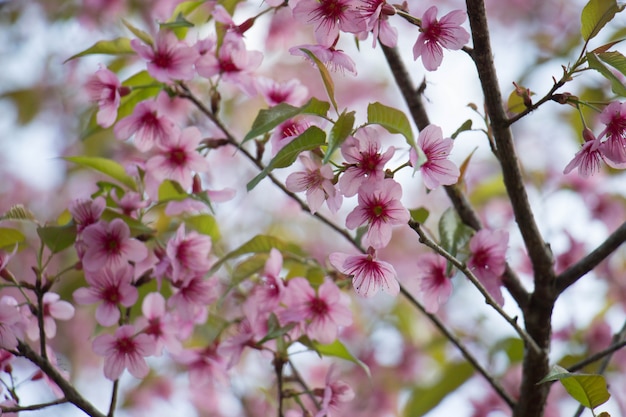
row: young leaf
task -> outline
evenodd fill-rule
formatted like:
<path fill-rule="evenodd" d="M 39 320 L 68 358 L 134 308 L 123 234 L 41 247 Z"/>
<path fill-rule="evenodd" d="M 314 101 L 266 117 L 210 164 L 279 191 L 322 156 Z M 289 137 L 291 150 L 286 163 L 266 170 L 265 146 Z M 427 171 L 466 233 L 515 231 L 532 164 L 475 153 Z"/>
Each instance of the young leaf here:
<path fill-rule="evenodd" d="M 300 48 L 315 64 L 319 71 L 324 85 L 330 100 L 332 104 L 334 109 L 338 112 L 338 107 L 334 95 L 334 84 L 329 72 L 325 65 L 310 51 L 304 48 Z"/>
<path fill-rule="evenodd" d="M 593 409 L 606 402 L 610 397 L 604 377 L 602 375 L 588 374 L 576 374 L 568 372 L 567 370 L 557 365 L 554 365 L 547 376 L 542 379 L 538 384 L 553 381 L 560 381 L 569 394 L 583 406 Z"/>
<path fill-rule="evenodd" d="M 365 371 L 369 378 L 371 378 L 371 374 L 368 366 L 353 355 L 338 338 L 333 342 L 329 344 L 321 344 L 317 342 L 301 339 L 304 340 L 304 344 L 310 347 L 322 356 L 330 356 L 340 358 L 354 363 L 360 366 Z"/>
<path fill-rule="evenodd" d="M 148 45 L 152 46 L 153 45 L 153 41 L 150 35 L 144 31 L 137 28 L 124 19 L 122 19 L 122 23 L 137 37 L 141 40 Z"/>
<path fill-rule="evenodd" d="M 423 224 L 427 219 L 428 218 L 430 213 L 427 209 L 423 207 L 419 207 L 419 208 L 409 210 L 411 217 L 411 219 L 415 221 L 416 222 Z"/>
<path fill-rule="evenodd" d="M 398 133 L 403 135 L 410 146 L 415 147 L 415 139 L 409 121 L 403 111 L 384 105 L 379 102 L 369 103 L 367 111 L 369 124 L 379 124 L 391 133 Z"/>
<path fill-rule="evenodd" d="M 253 179 L 247 185 L 247 190 L 250 191 L 275 168 L 283 168 L 291 165 L 296 159 L 299 154 L 305 151 L 314 149 L 325 144 L 326 135 L 321 129 L 315 126 L 311 126 L 299 136 L 280 150 L 277 154 L 263 170 Z"/>
<path fill-rule="evenodd" d="M 250 253 L 268 253 L 273 247 L 281 251 L 286 251 L 297 252 L 297 249 L 281 240 L 275 237 L 266 235 L 257 235 L 236 249 L 230 252 L 223 257 L 212 267 L 211 272 L 216 272 L 225 261 Z"/>
<path fill-rule="evenodd" d="M 0 230 L 0 248 L 8 248 L 12 249 L 15 245 L 20 243 L 24 241 L 25 237 L 21 232 L 15 229 L 1 227 Z"/>
<path fill-rule="evenodd" d="M 621 96 L 626 97 L 626 88 L 618 78 L 603 64 L 599 61 L 595 54 L 591 53 L 587 53 L 586 57 L 589 67 L 596 70 L 611 82 L 611 88 L 614 93 Z"/>
<path fill-rule="evenodd" d="M 599 53 L 596 56 L 601 60 L 607 64 L 618 70 L 622 74 L 626 75 L 626 57 L 620 53 L 616 51 L 607 52 Z"/>
<path fill-rule="evenodd" d="M 471 237 L 474 231 L 466 225 L 462 223 L 455 211 L 451 208 L 448 208 L 441 217 L 439 223 L 439 231 L 440 245 L 449 253 L 454 256 L 456 256 L 458 249 L 466 244 Z"/>
<path fill-rule="evenodd" d="M 471 130 L 472 126 L 472 121 L 471 119 L 467 119 L 451 136 L 452 139 L 456 139 L 457 136 L 462 132 L 466 131 Z"/>
<path fill-rule="evenodd" d="M 75 224 L 70 224 L 63 226 L 46 226 L 37 228 L 37 232 L 44 245 L 50 249 L 52 253 L 57 253 L 69 247 L 75 242 L 77 233 Z"/>
<path fill-rule="evenodd" d="M 354 111 L 346 113 L 345 110 L 339 117 L 330 132 L 328 139 L 328 148 L 322 162 L 324 164 L 328 163 L 334 151 L 341 146 L 341 145 L 352 132 L 355 119 L 355 113 Z"/>
<path fill-rule="evenodd" d="M 164 180 L 160 185 L 158 191 L 158 196 L 159 202 L 176 201 L 181 201 L 187 199 L 189 196 L 181 186 L 178 182 L 173 181 L 169 180 Z"/>
<path fill-rule="evenodd" d="M 219 240 L 220 236 L 219 228 L 216 219 L 212 215 L 206 214 L 201 214 L 193 216 L 187 217 L 184 220 L 185 224 L 191 228 L 202 234 L 210 236 L 213 241 Z"/>
<path fill-rule="evenodd" d="M 133 178 L 127 175 L 123 167 L 115 161 L 108 159 L 99 157 L 81 156 L 71 156 L 62 158 L 81 166 L 91 168 L 100 172 L 116 180 L 125 185 L 132 190 L 136 192 L 136 184 Z"/>
<path fill-rule="evenodd" d="M 581 33 L 584 40 L 587 41 L 595 37 L 606 24 L 612 20 L 616 13 L 620 12 L 624 9 L 624 5 L 618 6 L 616 0 L 590 0 L 583 9 L 581 16 Z"/>
<path fill-rule="evenodd" d="M 35 217 L 33 213 L 22 205 L 18 204 L 11 207 L 10 209 L 0 216 L 0 220 L 10 220 L 31 221 L 35 221 Z"/>
<path fill-rule="evenodd" d="M 135 52 L 130 45 L 130 39 L 122 37 L 107 41 L 99 41 L 87 49 L 72 56 L 64 61 L 64 63 L 68 62 L 74 59 L 88 55 L 97 54 L 117 55 L 126 54 L 131 54 Z"/>

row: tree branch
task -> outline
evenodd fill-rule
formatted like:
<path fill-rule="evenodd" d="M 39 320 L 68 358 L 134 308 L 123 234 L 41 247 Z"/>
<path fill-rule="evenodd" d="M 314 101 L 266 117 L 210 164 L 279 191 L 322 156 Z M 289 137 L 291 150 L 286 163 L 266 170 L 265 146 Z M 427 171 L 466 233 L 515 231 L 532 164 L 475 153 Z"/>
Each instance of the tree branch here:
<path fill-rule="evenodd" d="M 34 411 L 39 410 L 56 405 L 65 404 L 69 402 L 66 398 L 61 398 L 63 399 L 59 399 L 45 403 L 29 405 L 30 406 L 14 406 L 10 407 L 4 406 L 0 406 L 0 415 L 7 413 L 16 413 L 24 411 Z"/>
<path fill-rule="evenodd" d="M 616 229 L 604 242 L 586 256 L 573 265 L 568 268 L 558 276 L 556 285 L 558 293 L 561 293 L 583 276 L 589 272 L 618 248 L 626 239 L 626 221 L 621 226 Z"/>

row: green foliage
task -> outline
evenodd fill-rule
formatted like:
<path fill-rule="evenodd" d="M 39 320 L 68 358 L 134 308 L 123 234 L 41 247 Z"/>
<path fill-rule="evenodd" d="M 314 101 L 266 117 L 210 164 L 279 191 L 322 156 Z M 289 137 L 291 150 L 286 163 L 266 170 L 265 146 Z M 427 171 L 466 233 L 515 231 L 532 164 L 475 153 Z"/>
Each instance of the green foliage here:
<path fill-rule="evenodd" d="M 559 380 L 569 394 L 581 404 L 585 407 L 593 409 L 606 402 L 610 397 L 604 376 L 595 374 L 574 374 L 569 372 L 565 369 L 557 365 L 554 365 L 548 375 L 541 380 L 539 384 Z"/>
<path fill-rule="evenodd" d="M 178 201 L 184 200 L 190 196 L 188 194 L 177 181 L 165 180 L 160 184 L 158 191 L 158 196 L 159 202 Z"/>
<path fill-rule="evenodd" d="M 257 235 L 234 250 L 230 252 L 223 257 L 212 267 L 211 272 L 212 273 L 218 270 L 221 265 L 228 260 L 234 258 L 247 254 L 268 253 L 273 247 L 282 252 L 285 251 L 294 253 L 298 253 L 302 252 L 298 248 L 275 237 L 266 235 Z"/>
<path fill-rule="evenodd" d="M 37 228 L 37 232 L 44 245 L 50 249 L 52 253 L 57 253 L 73 245 L 76 239 L 77 232 L 74 223 L 62 226 L 46 226 Z"/>
<path fill-rule="evenodd" d="M 614 18 L 615 14 L 621 12 L 625 6 L 623 5 L 618 6 L 616 0 L 590 0 L 584 8 L 581 15 L 581 33 L 584 40 L 588 41 L 597 35 L 604 26 Z"/>
<path fill-rule="evenodd" d="M 151 36 L 146 32 L 137 28 L 131 24 L 131 23 L 124 19 L 122 19 L 122 23 L 138 38 L 146 44 L 152 46 L 153 46 L 153 41 Z"/>
<path fill-rule="evenodd" d="M 88 55 L 99 54 L 114 55 L 131 54 L 135 53 L 130 44 L 130 39 L 125 37 L 120 37 L 115 39 L 106 41 L 99 41 L 90 47 L 72 56 L 65 61 L 66 62 Z"/>
<path fill-rule="evenodd" d="M 620 53 L 616 51 L 597 53 L 597 57 L 605 63 L 613 67 L 617 70 L 624 75 L 626 75 L 626 57 Z"/>
<path fill-rule="evenodd" d="M 216 241 L 220 239 L 220 234 L 218 225 L 216 219 L 212 215 L 208 214 L 200 214 L 193 216 L 185 217 L 184 221 L 186 225 L 200 233 L 205 235 L 210 236 L 213 241 Z"/>
<path fill-rule="evenodd" d="M 339 117 L 332 128 L 328 138 L 328 148 L 324 157 L 323 162 L 325 165 L 329 161 L 334 151 L 339 148 L 342 144 L 352 132 L 355 119 L 355 111 L 347 112 L 344 111 Z"/>
<path fill-rule="evenodd" d="M 0 216 L 0 220 L 9 220 L 30 221 L 35 221 L 35 217 L 33 213 L 22 205 L 18 204 L 13 206 L 3 214 Z"/>
<path fill-rule="evenodd" d="M 339 339 L 337 339 L 333 342 L 329 344 L 321 344 L 315 341 L 312 341 L 305 337 L 298 340 L 302 343 L 316 352 L 321 356 L 327 356 L 340 358 L 354 363 L 360 366 L 366 373 L 369 379 L 372 377 L 368 366 L 353 355 Z"/>
<path fill-rule="evenodd" d="M 462 132 L 471 130 L 472 126 L 472 122 L 473 123 L 471 119 L 467 119 L 451 136 L 451 138 L 454 139 Z"/>
<path fill-rule="evenodd" d="M 114 179 L 134 191 L 137 190 L 135 181 L 131 176 L 127 175 L 123 167 L 116 162 L 110 159 L 100 157 L 82 156 L 71 156 L 69 157 L 64 157 L 63 159 L 84 167 L 90 168 L 100 172 Z"/>
<path fill-rule="evenodd" d="M 338 113 L 338 107 L 335 99 L 334 92 L 334 84 L 329 72 L 325 65 L 310 51 L 304 48 L 300 48 L 314 63 L 317 67 L 319 71 L 324 85 L 328 96 L 336 112 Z"/>
<path fill-rule="evenodd" d="M 24 241 L 25 237 L 20 231 L 15 229 L 9 228 L 0 227 L 0 249 L 8 249 L 12 250 L 16 245 Z"/>
<path fill-rule="evenodd" d="M 622 82 L 615 76 L 611 70 L 601 63 L 595 54 L 591 53 L 587 53 L 586 57 L 589 67 L 597 71 L 601 74 L 608 80 L 611 82 L 611 88 L 614 93 L 618 95 L 626 97 L 626 88 Z"/>
<path fill-rule="evenodd" d="M 369 124 L 377 124 L 383 127 L 391 133 L 397 134 L 401 134 L 405 137 L 407 142 L 410 146 L 415 148 L 416 146 L 414 137 L 409 120 L 403 112 L 395 108 L 384 105 L 379 102 L 369 103 L 367 111 Z"/>
<path fill-rule="evenodd" d="M 5 92 L 0 95 L 0 99 L 5 98 L 11 100 L 17 113 L 17 122 L 22 125 L 25 125 L 31 122 L 37 115 L 40 109 L 42 92 L 37 87 L 32 89 L 19 89 Z"/>
<path fill-rule="evenodd" d="M 250 191 L 275 168 L 283 168 L 291 165 L 296 159 L 299 154 L 306 151 L 315 149 L 325 144 L 326 133 L 316 126 L 311 126 L 299 136 L 280 150 L 277 154 L 261 172 L 247 184 L 247 190 Z"/>
<path fill-rule="evenodd" d="M 439 243 L 447 252 L 456 257 L 459 249 L 466 245 L 475 231 L 462 222 L 453 208 L 448 208 L 441 217 L 439 223 Z"/>
<path fill-rule="evenodd" d="M 411 219 L 418 223 L 422 224 L 425 223 L 430 213 L 427 209 L 423 207 L 419 207 L 419 208 L 409 210 L 410 216 L 411 214 Z"/>
<path fill-rule="evenodd" d="M 468 362 L 454 362 L 446 363 L 440 373 L 440 377 L 436 383 L 426 386 L 417 386 L 412 389 L 409 398 L 402 415 L 405 417 L 421 417 L 437 406 L 447 395 L 453 392 L 469 379 L 474 374 L 474 369 Z"/>

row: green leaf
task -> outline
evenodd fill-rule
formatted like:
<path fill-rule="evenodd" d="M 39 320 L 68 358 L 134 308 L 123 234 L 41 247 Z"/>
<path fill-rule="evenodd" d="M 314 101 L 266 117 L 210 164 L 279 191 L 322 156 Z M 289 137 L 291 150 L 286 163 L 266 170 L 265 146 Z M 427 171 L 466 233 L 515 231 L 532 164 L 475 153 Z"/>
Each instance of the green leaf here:
<path fill-rule="evenodd" d="M 81 52 L 78 53 L 65 60 L 64 63 L 80 57 L 96 54 L 116 55 L 127 54 L 131 54 L 135 53 L 131 46 L 129 38 L 121 37 L 111 40 L 99 41 L 90 47 Z"/>
<path fill-rule="evenodd" d="M 33 120 L 39 113 L 41 106 L 41 99 L 42 91 L 38 88 L 29 88 L 27 89 L 19 89 L 5 92 L 0 95 L 0 99 L 5 98 L 13 101 L 14 107 L 17 113 L 17 120 L 20 125 L 25 125 L 33 121 Z"/>
<path fill-rule="evenodd" d="M 325 144 L 326 135 L 321 129 L 315 126 L 311 126 L 303 133 L 280 150 L 277 154 L 261 172 L 247 184 L 247 190 L 250 191 L 275 168 L 283 168 L 291 165 L 296 159 L 299 154 L 305 151 L 315 149 Z"/>
<path fill-rule="evenodd" d="M 77 233 L 75 224 L 70 224 L 63 226 L 46 226 L 37 228 L 37 232 L 44 245 L 50 249 L 52 253 L 57 253 L 71 246 L 75 242 Z"/>
<path fill-rule="evenodd" d="M 403 417 L 420 417 L 425 415 L 439 404 L 449 394 L 453 392 L 469 379 L 475 373 L 473 368 L 468 362 L 459 362 L 455 363 L 449 363 L 440 373 L 441 376 L 437 382 L 428 386 L 416 386 L 411 392 L 407 403 L 403 411 Z"/>
<path fill-rule="evenodd" d="M 554 365 L 547 376 L 542 379 L 538 384 L 553 381 L 560 381 L 569 394 L 583 406 L 593 409 L 606 402 L 610 397 L 604 377 L 602 375 L 588 374 L 574 374 L 569 372 L 565 369 L 557 365 Z"/>
<path fill-rule="evenodd" d="M 329 72 L 325 65 L 310 51 L 304 48 L 300 48 L 314 63 L 317 67 L 319 71 L 324 85 L 327 93 L 335 111 L 338 113 L 338 107 L 334 95 L 334 84 Z"/>
<path fill-rule="evenodd" d="M 158 196 L 159 202 L 177 201 L 181 201 L 187 199 L 189 195 L 182 187 L 178 182 L 170 180 L 164 180 L 160 185 L 158 191 Z"/>
<path fill-rule="evenodd" d="M 329 344 L 321 344 L 315 341 L 300 339 L 304 340 L 304 344 L 310 347 L 322 356 L 328 356 L 340 358 L 354 363 L 360 366 L 366 373 L 369 379 L 371 377 L 371 373 L 368 366 L 353 355 L 339 339 L 337 339 L 333 342 Z"/>
<path fill-rule="evenodd" d="M 25 240 L 25 236 L 19 231 L 15 229 L 9 228 L 0 228 L 0 248 L 7 248 L 14 249 L 15 245 L 20 243 Z"/>
<path fill-rule="evenodd" d="M 217 271 L 222 264 L 227 260 L 251 253 L 268 253 L 273 247 L 280 251 L 289 251 L 294 252 L 294 247 L 275 237 L 266 235 L 257 235 L 236 249 L 228 253 L 217 262 L 214 265 L 211 270 L 211 273 Z"/>
<path fill-rule="evenodd" d="M 122 22 L 132 33 L 146 44 L 150 46 L 153 46 L 153 41 L 151 36 L 146 32 L 137 28 L 131 24 L 131 23 L 124 19 L 122 19 Z"/>
<path fill-rule="evenodd" d="M 416 147 L 413 133 L 409 121 L 403 111 L 384 105 L 379 102 L 369 103 L 367 111 L 369 124 L 379 124 L 391 133 L 398 133 L 403 135 L 410 146 Z"/>
<path fill-rule="evenodd" d="M 131 236 L 135 237 L 140 236 L 149 236 L 154 235 L 155 231 L 140 221 L 136 219 L 113 210 L 106 208 L 101 216 L 101 219 L 109 222 L 117 218 L 121 219 L 128 225 L 130 230 Z"/>
<path fill-rule="evenodd" d="M 474 230 L 463 224 L 453 208 L 448 208 L 441 217 L 439 223 L 439 231 L 440 245 L 449 253 L 454 256 L 458 253 L 458 249 L 465 245 L 469 240 L 474 232 Z"/>
<path fill-rule="evenodd" d="M 211 237 L 212 240 L 215 241 L 219 240 L 220 236 L 219 228 L 216 219 L 212 215 L 206 214 L 200 214 L 195 216 L 185 217 L 184 221 L 186 225 L 200 233 Z"/>
<path fill-rule="evenodd" d="M 182 13 L 179 13 L 176 17 L 176 18 L 170 21 L 158 24 L 161 29 L 165 28 L 168 29 L 174 29 L 194 27 L 194 24 L 185 19 Z"/>
<path fill-rule="evenodd" d="M 243 139 L 242 143 L 269 132 L 282 123 L 300 114 L 313 114 L 325 116 L 330 106 L 328 103 L 313 98 L 302 107 L 296 107 L 285 103 L 281 103 L 268 109 L 261 109 L 254 121 L 251 129 Z"/>
<path fill-rule="evenodd" d="M 328 148 L 322 162 L 324 164 L 328 163 L 334 151 L 341 146 L 341 145 L 352 132 L 355 119 L 355 112 L 353 111 L 347 113 L 344 111 L 335 123 L 330 132 L 328 139 Z"/>
<path fill-rule="evenodd" d="M 411 217 L 411 219 L 418 223 L 422 224 L 426 221 L 429 216 L 429 212 L 426 208 L 422 207 L 417 208 L 409 210 Z"/>
<path fill-rule="evenodd" d="M 35 221 L 35 217 L 33 213 L 22 205 L 18 204 L 11 207 L 10 209 L 0 216 L 0 220 L 9 220 L 30 221 Z"/>
<path fill-rule="evenodd" d="M 265 253 L 253 255 L 236 265 L 233 271 L 230 275 L 230 286 L 237 285 L 252 275 L 257 273 L 263 269 L 268 258 L 268 255 Z"/>
<path fill-rule="evenodd" d="M 132 190 L 136 192 L 136 184 L 134 180 L 131 176 L 127 175 L 123 167 L 115 161 L 108 159 L 99 157 L 81 156 L 71 156 L 62 158 L 78 165 L 96 170 L 114 179 L 125 185 Z"/>
<path fill-rule="evenodd" d="M 599 61 L 595 54 L 591 53 L 587 53 L 586 57 L 589 67 L 596 70 L 611 82 L 611 88 L 614 93 L 618 95 L 626 97 L 626 88 L 618 78 L 603 64 Z"/>
<path fill-rule="evenodd" d="M 598 53 L 597 56 L 602 61 L 616 69 L 622 74 L 626 75 L 626 57 L 620 53 L 616 51 L 612 51 L 610 52 Z"/>
<path fill-rule="evenodd" d="M 466 131 L 471 130 L 472 126 L 472 122 L 473 123 L 471 119 L 467 119 L 451 136 L 451 138 L 454 139 L 462 132 Z"/>
<path fill-rule="evenodd" d="M 623 5 L 618 6 L 616 0 L 590 0 L 583 9 L 581 16 L 581 33 L 584 40 L 587 41 L 595 37 L 606 24 L 612 20 L 616 13 L 621 12 L 625 6 Z"/>

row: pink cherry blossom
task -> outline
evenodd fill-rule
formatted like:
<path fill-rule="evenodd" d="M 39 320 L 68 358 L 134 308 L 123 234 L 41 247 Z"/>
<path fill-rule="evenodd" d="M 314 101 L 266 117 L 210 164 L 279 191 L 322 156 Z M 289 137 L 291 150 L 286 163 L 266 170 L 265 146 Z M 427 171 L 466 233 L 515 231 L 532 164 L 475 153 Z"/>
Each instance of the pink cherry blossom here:
<path fill-rule="evenodd" d="M 187 349 L 180 353 L 172 356 L 176 362 L 186 366 L 189 372 L 189 380 L 190 386 L 201 387 L 211 386 L 215 382 L 221 383 L 228 387 L 229 381 L 226 359 L 219 354 L 219 346 L 215 343 L 202 348 Z"/>
<path fill-rule="evenodd" d="M 118 322 L 121 316 L 119 306 L 130 307 L 137 301 L 138 295 L 137 288 L 132 285 L 133 273 L 132 267 L 128 265 L 124 265 L 114 270 L 107 268 L 90 273 L 86 272 L 85 278 L 90 287 L 83 287 L 76 290 L 73 295 L 77 303 L 82 304 L 89 304 L 101 302 L 96 311 L 96 321 L 103 326 L 111 326 Z"/>
<path fill-rule="evenodd" d="M 452 292 L 452 284 L 450 278 L 446 273 L 446 262 L 444 258 L 434 253 L 427 253 L 418 257 L 417 262 L 417 278 L 419 281 L 419 287 L 423 295 L 422 299 L 425 307 L 428 312 L 433 313 L 437 312 L 439 305 L 447 301 Z"/>
<path fill-rule="evenodd" d="M 481 283 L 499 305 L 504 305 L 504 299 L 501 290 L 501 277 L 505 271 L 506 261 L 506 254 L 509 236 L 508 232 L 502 230 L 492 231 L 484 229 L 477 232 L 470 240 L 469 247 L 471 255 L 467 263 L 468 268 L 473 272 Z"/>
<path fill-rule="evenodd" d="M 283 263 L 283 258 L 281 253 L 273 247 L 265 264 L 264 271 L 259 282 L 254 288 L 250 296 L 245 304 L 252 306 L 251 310 L 259 312 L 267 312 L 274 311 L 278 306 L 282 299 L 285 289 L 285 282 L 280 276 Z"/>
<path fill-rule="evenodd" d="M 341 403 L 352 401 L 355 396 L 355 394 L 351 387 L 345 382 L 340 380 L 335 380 L 333 377 L 333 369 L 332 365 L 327 374 L 324 388 L 322 392 L 322 402 L 320 410 L 315 415 L 315 417 L 331 417 L 331 412 L 336 411 Z"/>
<path fill-rule="evenodd" d="M 469 40 L 470 36 L 468 32 L 460 26 L 466 19 L 466 13 L 461 10 L 454 10 L 443 17 L 438 21 L 436 17 L 438 10 L 436 6 L 431 6 L 423 15 L 421 22 L 420 34 L 413 48 L 414 60 L 421 56 L 425 68 L 429 71 L 435 71 L 440 65 L 443 58 L 443 48 L 451 50 L 460 50 Z"/>
<path fill-rule="evenodd" d="M 390 47 L 395 47 L 397 43 L 398 33 L 396 28 L 389 26 L 388 18 L 396 13 L 395 8 L 384 0 L 359 0 L 357 7 L 359 17 L 365 21 L 367 31 L 371 31 L 373 35 L 372 47 L 375 47 L 378 40 L 384 45 Z"/>
<path fill-rule="evenodd" d="M 148 177 L 146 180 L 146 186 L 152 189 L 158 189 L 158 185 L 166 179 L 176 181 L 186 190 L 192 187 L 192 178 L 193 172 L 203 172 L 208 169 L 209 163 L 206 158 L 199 154 L 196 150 L 202 139 L 201 133 L 196 127 L 192 126 L 179 131 L 175 128 L 173 135 L 167 138 L 163 141 L 157 144 L 158 149 L 157 154 L 149 159 L 146 164 L 146 169 Z"/>
<path fill-rule="evenodd" d="M 620 102 L 612 102 L 603 110 L 599 117 L 600 121 L 607 126 L 599 136 L 600 139 L 606 137 L 599 148 L 607 164 L 615 168 L 626 168 L 626 103 Z"/>
<path fill-rule="evenodd" d="M 428 189 L 432 189 L 436 188 L 440 185 L 451 185 L 457 182 L 460 172 L 457 166 L 452 161 L 448 160 L 449 154 L 453 146 L 453 140 L 449 138 L 443 139 L 442 131 L 440 127 L 433 125 L 429 125 L 421 131 L 418 138 L 418 145 L 425 155 L 426 160 L 422 165 L 418 167 L 418 158 L 416 149 L 411 149 L 410 154 L 410 161 L 413 166 L 420 170 L 425 185 Z"/>
<path fill-rule="evenodd" d="M 202 275 L 210 269 L 212 264 L 209 258 L 211 252 L 212 242 L 210 237 L 194 231 L 186 233 L 184 223 L 181 223 L 175 236 L 169 240 L 166 247 L 167 265 L 169 270 L 171 267 L 170 278 L 174 284 L 197 275 Z"/>
<path fill-rule="evenodd" d="M 182 351 L 182 345 L 178 337 L 178 328 L 170 315 L 166 312 L 166 302 L 163 296 L 159 293 L 154 292 L 148 294 L 144 299 L 142 305 L 142 312 L 143 316 L 137 319 L 137 327 L 143 329 L 142 332 L 152 337 L 155 344 L 155 355 L 161 357 L 164 346 L 171 353 L 175 354 Z"/>
<path fill-rule="evenodd" d="M 311 58 L 304 50 L 308 50 L 310 52 L 331 71 L 342 72 L 346 70 L 354 75 L 357 75 L 356 66 L 353 60 L 341 50 L 336 49 L 333 47 L 327 47 L 320 45 L 310 45 L 306 44 L 290 48 L 289 51 L 291 55 L 302 56 L 314 66 L 316 65 L 314 61 Z"/>
<path fill-rule="evenodd" d="M 109 223 L 103 221 L 90 225 L 84 229 L 82 235 L 86 248 L 82 258 L 83 267 L 86 271 L 95 272 L 107 267 L 112 269 L 116 269 L 121 267 L 127 265 L 129 261 L 138 262 L 144 259 L 148 255 L 148 251 L 146 247 L 142 242 L 130 237 L 130 230 L 127 224 L 121 219 L 114 219 Z"/>
<path fill-rule="evenodd" d="M 181 282 L 175 283 L 175 292 L 168 300 L 167 304 L 169 308 L 173 309 L 182 319 L 191 320 L 206 310 L 209 305 L 218 299 L 216 284 L 215 280 L 206 279 L 201 276 L 196 276 Z"/>
<path fill-rule="evenodd" d="M 114 335 L 106 334 L 101 335 L 95 338 L 92 345 L 93 351 L 97 354 L 104 357 L 104 374 L 107 379 L 112 380 L 117 380 L 122 374 L 124 369 L 128 369 L 131 374 L 137 378 L 143 378 L 147 376 L 149 369 L 144 357 L 150 356 L 154 353 L 155 345 L 151 337 L 145 334 L 135 334 L 135 328 L 131 325 L 124 325 L 117 329 Z"/>
<path fill-rule="evenodd" d="M 286 103 L 295 106 L 302 106 L 306 101 L 309 96 L 308 88 L 295 79 L 284 82 L 278 82 L 266 77 L 257 77 L 256 82 L 257 88 L 259 92 L 263 97 L 270 107 L 282 103 Z"/>
<path fill-rule="evenodd" d="M 116 193 L 112 193 L 111 197 L 113 201 L 117 204 L 122 213 L 133 218 L 137 218 L 139 210 L 148 206 L 149 201 L 145 199 L 141 194 L 133 191 L 128 191 L 120 198 L 118 198 Z"/>
<path fill-rule="evenodd" d="M 68 302 L 60 299 L 59 293 L 46 292 L 43 296 L 43 317 L 45 337 L 51 339 L 55 337 L 57 329 L 55 319 L 64 321 L 69 320 L 74 316 L 75 308 Z M 26 335 L 32 340 L 39 340 L 40 335 L 38 319 L 37 316 L 33 315 L 28 306 L 25 306 L 24 315 L 27 319 L 26 328 Z"/>
<path fill-rule="evenodd" d="M 381 289 L 394 297 L 400 292 L 399 284 L 396 278 L 397 275 L 392 265 L 386 262 L 377 260 L 376 257 L 375 249 L 370 247 L 367 254 L 351 255 L 335 252 L 328 257 L 332 265 L 345 275 L 352 276 L 352 280 L 353 286 L 357 294 L 367 298 L 372 297 Z"/>
<path fill-rule="evenodd" d="M 134 135 L 134 144 L 140 151 L 145 152 L 157 144 L 165 142 L 173 134 L 174 128 L 174 123 L 162 110 L 158 100 L 156 101 L 151 99 L 138 103 L 135 107 L 132 114 L 118 121 L 114 128 L 114 132 L 117 138 L 124 140 L 129 138 Z"/>
<path fill-rule="evenodd" d="M 389 178 L 376 182 L 367 182 L 363 184 L 359 190 L 358 199 L 358 206 L 346 217 L 346 225 L 349 229 L 353 229 L 363 224 L 367 223 L 369 227 L 364 239 L 364 243 L 377 249 L 385 247 L 391 239 L 393 225 L 407 224 L 410 218 L 408 210 L 401 204 L 400 199 L 402 196 L 402 189 L 400 184 Z"/>
<path fill-rule="evenodd" d="M 97 103 L 99 108 L 96 117 L 97 124 L 102 127 L 107 128 L 113 125 L 117 117 L 117 111 L 120 104 L 121 95 L 130 93 L 128 87 L 122 87 L 120 82 L 116 74 L 106 68 L 101 67 L 94 75 L 89 78 L 85 86 L 90 100 Z"/>
<path fill-rule="evenodd" d="M 10 296 L 5 296 L 0 297 L 0 348 L 5 349 L 15 349 L 18 344 L 18 340 L 21 336 L 20 325 L 23 319 L 23 317 L 19 309 L 17 300 Z"/>
<path fill-rule="evenodd" d="M 318 340 L 320 343 L 327 344 L 336 340 L 340 326 L 349 326 L 352 322 L 352 316 L 349 307 L 349 302 L 345 295 L 341 292 L 335 283 L 327 279 L 318 289 L 317 293 L 306 279 L 301 277 L 289 279 L 283 300 L 286 309 L 280 315 L 281 322 L 285 323 L 307 321 L 306 334 L 312 339 Z"/>
<path fill-rule="evenodd" d="M 106 200 L 102 197 L 98 197 L 95 199 L 76 199 L 70 203 L 69 210 L 77 226 L 77 230 L 81 231 L 86 227 L 99 221 L 102 214 L 106 206 Z"/>
<path fill-rule="evenodd" d="M 314 24 L 316 41 L 321 45 L 325 47 L 330 47 L 334 46 L 341 30 L 345 32 L 357 33 L 365 30 L 364 22 L 358 18 L 355 0 L 300 0 L 293 9 L 293 15 L 296 20 L 306 24 Z"/>
<path fill-rule="evenodd" d="M 564 169 L 563 173 L 567 174 L 577 167 L 580 176 L 586 178 L 600 171 L 600 161 L 605 159 L 603 154 L 601 151 L 602 144 L 600 140 L 595 138 L 592 132 L 586 128 L 583 133 L 583 135 L 585 142 L 582 147 Z"/>
<path fill-rule="evenodd" d="M 312 159 L 303 154 L 298 157 L 305 168 L 305 171 L 294 172 L 287 177 L 285 185 L 289 191 L 296 192 L 306 191 L 307 202 L 312 213 L 314 213 L 320 208 L 324 201 L 326 201 L 331 212 L 336 213 L 341 206 L 342 196 L 336 189 L 332 181 L 334 177 L 334 173 L 329 165 L 322 165 L 319 158 Z"/>
<path fill-rule="evenodd" d="M 197 54 L 195 50 L 177 39 L 175 35 L 169 31 L 160 31 L 156 37 L 154 45 L 145 45 L 138 39 L 134 39 L 130 42 L 132 47 L 147 63 L 148 73 L 157 80 L 164 83 L 168 83 L 174 80 L 191 80 L 194 75 L 194 64 L 197 58 Z"/>
<path fill-rule="evenodd" d="M 295 139 L 307 129 L 310 125 L 305 118 L 299 117 L 289 119 L 276 127 L 270 137 L 271 152 L 273 158 L 279 151 L 289 143 Z"/>

